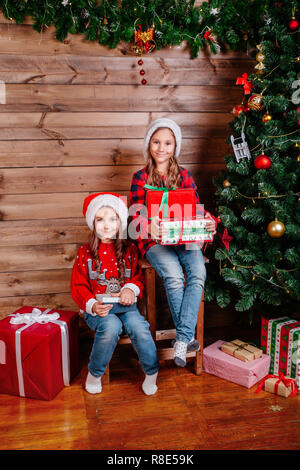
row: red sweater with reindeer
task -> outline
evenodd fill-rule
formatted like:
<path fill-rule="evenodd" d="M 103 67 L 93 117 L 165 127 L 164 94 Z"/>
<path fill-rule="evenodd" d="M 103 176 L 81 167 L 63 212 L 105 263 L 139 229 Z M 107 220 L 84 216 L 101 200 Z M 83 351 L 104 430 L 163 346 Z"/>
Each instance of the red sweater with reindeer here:
<path fill-rule="evenodd" d="M 124 259 L 124 265 L 125 269 L 124 276 L 125 280 L 122 284 L 119 280 L 119 273 L 118 262 L 115 251 L 114 243 L 104 243 L 100 242 L 98 251 L 100 263 L 97 269 L 96 263 L 91 254 L 89 244 L 82 245 L 79 249 L 73 267 L 71 282 L 71 293 L 74 300 L 82 311 L 92 314 L 92 307 L 96 301 L 96 294 L 103 294 L 109 295 L 112 293 L 118 293 L 123 288 L 127 287 L 134 291 L 135 295 L 140 299 L 143 294 L 143 276 L 141 268 L 138 262 L 138 251 L 136 247 L 132 242 L 128 242 L 128 246 L 125 252 Z"/>

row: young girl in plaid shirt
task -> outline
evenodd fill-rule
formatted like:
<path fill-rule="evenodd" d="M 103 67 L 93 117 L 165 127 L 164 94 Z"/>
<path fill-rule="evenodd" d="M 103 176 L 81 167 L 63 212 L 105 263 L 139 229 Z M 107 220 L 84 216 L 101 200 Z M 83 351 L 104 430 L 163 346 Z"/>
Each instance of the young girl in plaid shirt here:
<path fill-rule="evenodd" d="M 194 337 L 198 312 L 206 277 L 206 272 L 204 258 L 199 244 L 193 244 L 193 249 L 187 249 L 185 245 L 163 246 L 155 242 L 161 235 L 157 216 L 152 218 L 150 223 L 142 214 L 143 211 L 137 209 L 132 215 L 138 235 L 137 244 L 142 255 L 145 256 L 163 280 L 169 305 L 176 330 L 176 340 L 174 344 L 174 361 L 177 366 L 184 367 L 186 363 L 186 352 L 199 350 L 200 344 Z M 158 187 L 194 188 L 197 204 L 200 204 L 196 185 L 189 171 L 179 166 L 177 159 L 180 154 L 182 136 L 180 128 L 173 120 L 161 118 L 149 123 L 144 140 L 144 155 L 147 165 L 133 175 L 130 194 L 130 206 L 137 204 L 136 208 L 145 207 L 146 203 L 146 191 L 145 184 Z M 204 211 L 204 216 L 209 219 L 206 229 L 215 235 L 216 231 L 216 221 L 208 212 Z M 183 267 L 186 274 L 186 283 L 185 280 Z"/>

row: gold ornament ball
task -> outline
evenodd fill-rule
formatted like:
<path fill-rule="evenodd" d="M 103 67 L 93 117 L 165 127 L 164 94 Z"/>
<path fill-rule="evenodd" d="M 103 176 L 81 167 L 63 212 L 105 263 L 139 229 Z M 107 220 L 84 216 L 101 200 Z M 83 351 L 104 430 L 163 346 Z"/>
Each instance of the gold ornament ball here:
<path fill-rule="evenodd" d="M 267 122 L 268 122 L 272 120 L 272 116 L 268 113 L 267 113 L 263 115 L 262 120 L 264 123 Z"/>
<path fill-rule="evenodd" d="M 285 232 L 285 225 L 281 222 L 276 219 L 278 218 L 275 218 L 275 220 L 269 223 L 267 227 L 267 229 L 268 235 L 272 237 L 273 238 L 278 238 L 282 237 Z"/>
<path fill-rule="evenodd" d="M 297 158 L 297 162 L 300 162 L 300 155 L 298 155 Z"/>
<path fill-rule="evenodd" d="M 231 185 L 230 181 L 226 180 L 223 181 L 223 186 L 224 188 L 228 187 L 232 186 Z"/>

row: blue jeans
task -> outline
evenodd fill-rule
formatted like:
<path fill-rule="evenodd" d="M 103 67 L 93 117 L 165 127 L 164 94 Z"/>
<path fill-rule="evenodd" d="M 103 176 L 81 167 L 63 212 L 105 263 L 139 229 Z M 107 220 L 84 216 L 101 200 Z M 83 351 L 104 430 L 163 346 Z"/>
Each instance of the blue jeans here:
<path fill-rule="evenodd" d="M 101 377 L 104 373 L 106 368 L 110 361 L 124 326 L 125 333 L 130 337 L 132 344 L 138 355 L 140 364 L 145 374 L 152 375 L 156 373 L 158 369 L 158 363 L 156 347 L 150 332 L 148 323 L 140 313 L 135 302 L 132 306 L 123 306 L 120 304 L 114 304 L 108 315 L 104 317 L 93 316 L 84 312 L 84 317 L 87 324 L 95 333 L 94 341 L 90 357 L 88 368 L 91 374 L 96 377 Z"/>
<path fill-rule="evenodd" d="M 193 244 L 193 249 L 186 249 L 185 245 L 171 246 L 164 246 L 157 244 L 149 248 L 145 255 L 147 259 L 163 280 L 169 305 L 176 330 L 176 340 L 187 343 L 194 337 L 200 303 L 206 277 L 206 271 L 204 259 L 202 252 L 198 245 Z M 185 282 L 183 266 L 186 274 L 186 284 Z"/>

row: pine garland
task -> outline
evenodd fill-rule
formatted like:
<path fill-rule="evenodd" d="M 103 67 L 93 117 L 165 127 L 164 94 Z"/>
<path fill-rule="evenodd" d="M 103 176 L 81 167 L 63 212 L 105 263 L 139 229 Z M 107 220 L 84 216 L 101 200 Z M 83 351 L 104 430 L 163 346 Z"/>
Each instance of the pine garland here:
<path fill-rule="evenodd" d="M 24 21 L 25 16 L 31 16 L 34 21 L 33 28 L 40 32 L 49 25 L 54 25 L 56 30 L 56 38 L 60 41 L 64 41 L 68 33 L 74 34 L 81 33 L 90 41 L 97 41 L 102 45 L 115 49 L 120 42 L 132 43 L 137 22 L 141 25 L 143 30 L 154 27 L 156 48 L 160 49 L 168 46 L 177 45 L 186 40 L 190 47 L 192 57 L 196 57 L 201 49 L 209 47 L 214 54 L 219 51 L 219 41 L 221 45 L 227 44 L 231 50 L 246 50 L 247 45 L 256 45 L 258 28 L 263 25 L 265 2 L 260 0 L 242 0 L 234 1 L 214 0 L 204 3 L 197 7 L 194 6 L 195 0 L 106 0 L 99 1 L 93 0 L 47 0 L 42 2 L 38 0 L 1 0 L 0 7 L 5 17 L 19 24 Z"/>

